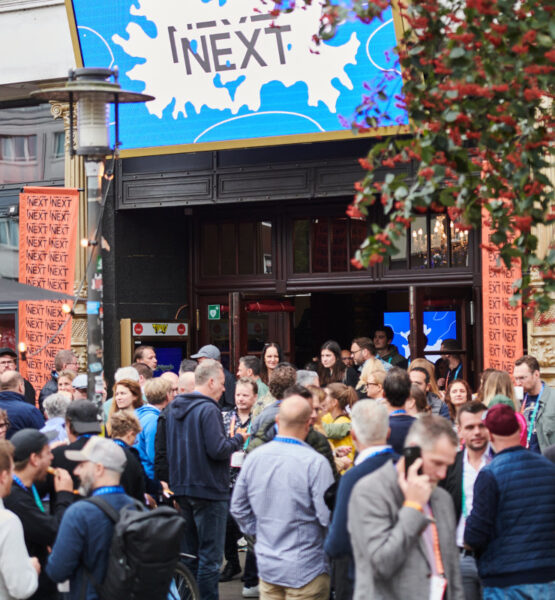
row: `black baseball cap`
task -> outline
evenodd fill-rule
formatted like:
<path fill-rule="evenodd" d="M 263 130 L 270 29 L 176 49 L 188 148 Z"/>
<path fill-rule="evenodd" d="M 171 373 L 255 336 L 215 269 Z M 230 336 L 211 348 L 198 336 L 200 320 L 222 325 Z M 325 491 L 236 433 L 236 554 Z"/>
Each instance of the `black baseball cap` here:
<path fill-rule="evenodd" d="M 14 446 L 14 462 L 19 462 L 28 459 L 32 453 L 42 453 L 43 448 L 49 444 L 47 436 L 38 430 L 29 428 L 25 428 L 17 432 L 11 437 L 10 441 Z"/>
<path fill-rule="evenodd" d="M 77 434 L 96 433 L 101 433 L 101 420 L 97 406 L 92 401 L 84 399 L 78 399 L 70 403 L 66 413 L 66 420 L 70 422 L 73 429 Z"/>
<path fill-rule="evenodd" d="M 8 347 L 3 347 L 1 348 L 0 349 L 0 356 L 9 355 L 16 359 L 17 359 L 17 353 L 12 348 Z"/>

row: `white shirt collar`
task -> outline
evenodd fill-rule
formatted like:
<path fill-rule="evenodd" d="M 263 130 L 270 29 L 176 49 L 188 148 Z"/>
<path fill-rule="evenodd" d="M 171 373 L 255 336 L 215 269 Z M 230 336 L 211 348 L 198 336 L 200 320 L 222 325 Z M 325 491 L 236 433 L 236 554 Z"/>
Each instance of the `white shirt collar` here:
<path fill-rule="evenodd" d="M 371 456 L 375 454 L 383 452 L 385 450 L 391 449 L 391 446 L 387 445 L 378 445 L 374 446 L 371 446 L 361 451 L 356 458 L 354 462 L 354 466 L 358 465 Z"/>

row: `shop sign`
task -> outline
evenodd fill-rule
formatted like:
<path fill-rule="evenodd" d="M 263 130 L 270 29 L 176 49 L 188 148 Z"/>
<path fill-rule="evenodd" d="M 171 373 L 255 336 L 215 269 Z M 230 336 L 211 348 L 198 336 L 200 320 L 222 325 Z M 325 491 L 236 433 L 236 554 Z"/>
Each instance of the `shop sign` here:
<path fill-rule="evenodd" d="M 133 335 L 137 337 L 171 337 L 184 337 L 188 336 L 189 328 L 188 322 L 173 323 L 163 322 L 158 323 L 148 322 L 134 322 L 132 326 Z"/>
<path fill-rule="evenodd" d="M 320 28 L 321 6 L 318 1 L 277 16 L 271 13 L 273 5 L 256 0 L 143 0 L 130 1 L 98 0 L 74 0 L 66 3 L 75 46 L 77 64 L 88 67 L 118 67 L 122 87 L 154 95 L 154 101 L 121 106 L 120 137 L 124 156 L 153 153 L 148 149 L 163 148 L 157 152 L 176 152 L 186 147 L 200 149 L 276 144 L 352 137 L 350 122 L 363 95 L 368 93 L 364 82 L 373 83 L 387 74 L 386 89 L 387 100 L 378 100 L 391 116 L 390 125 L 407 124 L 407 117 L 393 97 L 401 92 L 401 73 L 393 63 L 398 15 L 389 8 L 369 25 L 356 20 L 341 23 L 333 37 L 316 46 L 311 38 Z M 374 134 L 387 133 L 383 125 Z"/>

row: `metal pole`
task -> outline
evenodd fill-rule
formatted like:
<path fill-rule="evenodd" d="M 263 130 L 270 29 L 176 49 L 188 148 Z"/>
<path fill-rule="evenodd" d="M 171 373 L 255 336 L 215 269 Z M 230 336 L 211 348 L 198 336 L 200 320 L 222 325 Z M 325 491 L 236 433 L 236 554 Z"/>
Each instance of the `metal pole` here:
<path fill-rule="evenodd" d="M 100 249 L 101 231 L 101 224 L 99 220 L 101 215 L 102 189 L 102 179 L 104 172 L 104 161 L 100 159 L 85 159 L 85 170 L 87 182 L 87 227 L 89 246 L 88 245 L 87 280 L 87 346 L 88 364 L 87 368 L 88 380 L 88 398 L 94 402 L 100 407 L 102 403 L 103 381 L 103 318 L 102 295 L 103 286 L 101 253 Z"/>

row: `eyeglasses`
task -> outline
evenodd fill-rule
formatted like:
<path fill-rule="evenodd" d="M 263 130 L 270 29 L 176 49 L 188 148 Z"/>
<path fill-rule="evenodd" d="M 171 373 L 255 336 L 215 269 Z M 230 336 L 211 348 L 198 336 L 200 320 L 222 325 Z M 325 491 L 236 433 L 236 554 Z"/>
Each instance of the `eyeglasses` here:
<path fill-rule="evenodd" d="M 351 355 L 353 356 L 357 353 L 362 351 L 362 348 L 361 350 L 360 348 L 355 350 L 351 349 Z"/>
<path fill-rule="evenodd" d="M 0 361 L 0 366 L 8 366 L 16 363 L 14 359 L 10 359 L 8 360 L 4 360 Z"/>
<path fill-rule="evenodd" d="M 367 382 L 366 386 L 367 385 L 368 386 L 369 385 L 380 386 L 380 384 L 379 383 L 371 382 Z"/>

